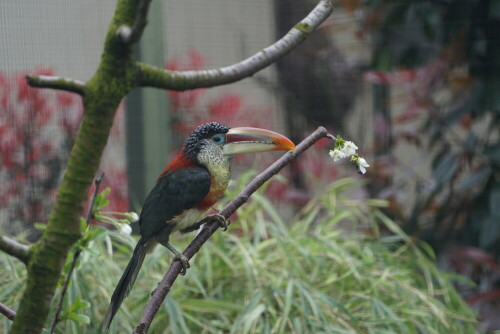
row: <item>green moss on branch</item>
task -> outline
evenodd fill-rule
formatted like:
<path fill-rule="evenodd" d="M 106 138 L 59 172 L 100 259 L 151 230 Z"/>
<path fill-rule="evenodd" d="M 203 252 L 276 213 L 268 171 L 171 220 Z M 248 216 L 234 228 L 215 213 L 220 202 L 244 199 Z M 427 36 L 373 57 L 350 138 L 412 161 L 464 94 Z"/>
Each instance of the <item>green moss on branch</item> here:
<path fill-rule="evenodd" d="M 303 22 L 300 22 L 293 27 L 298 30 L 299 30 L 304 33 L 308 33 L 307 34 L 313 31 L 313 27 L 307 23 Z"/>
<path fill-rule="evenodd" d="M 100 64 L 95 74 L 84 86 L 67 84 L 69 79 L 49 80 L 39 77 L 29 77 L 28 81 L 32 86 L 62 89 L 79 93 L 83 96 L 84 116 L 68 161 L 68 165 L 58 191 L 57 197 L 49 217 L 47 228 L 39 242 L 33 246 L 28 266 L 28 276 L 24 293 L 10 333 L 39 333 L 43 328 L 68 254 L 72 246 L 81 236 L 79 219 L 90 187 L 100 163 L 100 159 L 109 135 L 115 112 L 121 100 L 136 83 L 137 71 L 133 59 L 132 49 L 117 38 L 116 33 L 119 26 L 133 24 L 136 4 L 136 0 L 120 0 L 117 5 L 115 15 L 109 27 Z"/>
<path fill-rule="evenodd" d="M 85 92 L 85 83 L 77 80 L 53 76 L 37 75 L 33 76 L 27 75 L 26 77 L 28 85 L 32 87 L 44 88 L 48 88 L 66 91 L 76 93 L 83 96 Z"/>
<path fill-rule="evenodd" d="M 29 246 L 19 243 L 16 241 L 4 236 L 0 236 L 0 249 L 6 253 L 18 259 L 24 263 L 28 263 L 29 258 L 30 254 L 30 250 Z"/>

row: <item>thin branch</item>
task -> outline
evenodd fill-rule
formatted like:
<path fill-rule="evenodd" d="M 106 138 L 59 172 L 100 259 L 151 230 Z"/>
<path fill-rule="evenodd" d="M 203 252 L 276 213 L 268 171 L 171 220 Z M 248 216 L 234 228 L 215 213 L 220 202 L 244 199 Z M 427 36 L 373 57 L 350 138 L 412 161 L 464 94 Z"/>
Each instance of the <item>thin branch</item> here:
<path fill-rule="evenodd" d="M 78 259 L 81 253 L 81 248 L 77 248 L 74 254 L 68 273 L 62 286 L 60 298 L 54 316 L 50 331 L 50 333 L 54 333 L 55 328 L 61 320 L 59 315 L 62 310 L 63 303 L 64 299 L 70 280 Z M 86 219 L 87 226 L 89 226 L 90 220 L 92 219 L 92 215 L 93 209 L 100 186 L 104 177 L 104 172 L 99 177 L 94 180 L 95 185 L 94 190 L 91 201 L 89 205 L 87 214 Z"/>
<path fill-rule="evenodd" d="M 122 25 L 118 30 L 117 35 L 118 37 L 124 44 L 131 45 L 135 43 L 140 39 L 147 24 L 147 15 L 150 4 L 152 0 L 140 0 L 138 6 L 137 13 L 132 28 L 126 25 Z"/>
<path fill-rule="evenodd" d="M 257 176 L 232 200 L 218 213 L 227 219 L 240 207 L 245 203 L 254 192 L 273 176 L 276 174 L 294 159 L 309 148 L 315 143 L 321 139 L 330 136 L 325 128 L 320 127 L 305 139 L 297 146 L 295 151 L 288 152 Z M 144 312 L 140 321 L 133 334 L 146 333 L 154 317 L 172 286 L 181 271 L 181 265 L 179 261 L 173 261 L 168 271 L 153 293 L 145 308 Z M 190 260 L 200 249 L 203 245 L 219 227 L 218 222 L 211 222 L 206 224 L 202 230 L 182 253 Z"/>
<path fill-rule="evenodd" d="M 291 51 L 299 44 L 325 20 L 332 13 L 332 5 L 330 0 L 321 0 L 317 6 L 299 23 L 294 26 L 285 36 L 270 46 L 250 57 L 238 63 L 223 68 L 195 71 L 172 71 L 166 70 L 146 64 L 141 63 L 137 63 L 140 74 L 138 85 L 181 91 L 182 90 L 216 86 L 231 83 L 252 75 L 262 69 L 268 66 Z"/>
<path fill-rule="evenodd" d="M 2 314 L 6 316 L 9 320 L 13 321 L 16 315 L 16 312 L 11 309 L 7 306 L 1 303 L 0 304 L 0 314 Z"/>
<path fill-rule="evenodd" d="M 29 260 L 30 256 L 30 247 L 26 245 L 20 243 L 5 236 L 0 236 L 0 250 L 1 250 L 10 255 L 17 258 L 25 264 L 27 264 Z"/>
<path fill-rule="evenodd" d="M 44 88 L 48 88 L 66 91 L 76 93 L 84 97 L 85 91 L 85 83 L 81 81 L 73 79 L 66 78 L 54 76 L 38 75 L 27 75 L 26 77 L 28 85 L 32 87 Z"/>

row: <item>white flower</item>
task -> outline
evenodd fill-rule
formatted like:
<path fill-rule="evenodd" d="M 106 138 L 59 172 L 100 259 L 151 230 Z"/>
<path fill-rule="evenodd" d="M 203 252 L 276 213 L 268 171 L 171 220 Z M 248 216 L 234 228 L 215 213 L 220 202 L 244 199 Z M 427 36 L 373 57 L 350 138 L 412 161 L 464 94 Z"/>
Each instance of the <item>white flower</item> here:
<path fill-rule="evenodd" d="M 367 173 L 366 172 L 366 168 L 371 166 L 366 162 L 365 158 L 359 157 L 356 162 L 356 164 L 360 173 L 363 174 Z"/>
<path fill-rule="evenodd" d="M 350 157 L 350 159 L 356 166 L 361 174 L 366 173 L 366 167 L 369 167 L 365 159 L 361 158 L 355 151 L 359 148 L 351 141 L 346 141 L 339 136 L 337 136 L 334 149 L 329 151 L 329 155 L 333 158 L 334 162 L 340 160 L 344 158 Z"/>
<path fill-rule="evenodd" d="M 119 227 L 119 233 L 124 236 L 128 236 L 131 235 L 132 231 L 132 229 L 130 225 L 128 224 L 120 224 Z"/>
<path fill-rule="evenodd" d="M 133 222 L 135 222 L 139 220 L 139 215 L 135 212 L 128 212 L 130 213 L 125 213 L 124 215 L 127 220 L 132 223 Z"/>
<path fill-rule="evenodd" d="M 336 149 L 334 150 L 330 150 L 329 155 L 333 158 L 334 162 L 347 157 L 347 156 L 343 150 Z"/>
<path fill-rule="evenodd" d="M 351 141 L 345 141 L 344 145 L 343 150 L 346 155 L 346 156 L 350 156 L 356 153 L 356 150 L 359 148 Z"/>

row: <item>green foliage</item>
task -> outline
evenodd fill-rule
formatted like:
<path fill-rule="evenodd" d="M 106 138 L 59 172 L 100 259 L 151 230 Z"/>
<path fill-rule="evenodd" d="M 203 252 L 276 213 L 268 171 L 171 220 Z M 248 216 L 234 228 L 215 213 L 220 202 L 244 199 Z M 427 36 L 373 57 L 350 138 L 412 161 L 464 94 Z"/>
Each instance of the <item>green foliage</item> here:
<path fill-rule="evenodd" d="M 377 209 L 386 203 L 378 200 L 351 200 L 343 193 L 361 184 L 351 179 L 343 179 L 331 185 L 323 195 L 312 201 L 291 219 L 286 220 L 261 193 L 253 195 L 251 202 L 240 210 L 227 233 L 216 233 L 191 262 L 192 266 L 186 276 L 178 279 L 152 324 L 150 333 L 431 333 L 474 333 L 474 314 L 454 290 L 451 281 L 460 278 L 443 273 L 434 266 L 432 250 L 426 245 L 405 235 L 396 225 Z M 59 333 L 97 333 L 114 288 L 128 260 L 137 239 L 106 230 L 91 240 L 87 248 L 94 251 L 83 251 L 69 288 L 64 309 L 65 320 L 56 328 Z M 147 256 L 134 288 L 117 315 L 111 327 L 113 333 L 131 332 L 140 317 L 151 292 L 166 271 L 172 259 L 166 250 L 159 248 Z M 1 272 L 0 300 L 15 307 L 24 274 L 23 266 L 2 255 L 2 265 L 8 269 Z M 186 245 L 191 236 L 172 242 Z"/>
<path fill-rule="evenodd" d="M 67 319 L 74 321 L 77 323 L 88 324 L 90 323 L 90 319 L 87 315 L 81 314 L 81 310 L 82 311 L 90 307 L 90 303 L 86 301 L 82 300 L 77 295 L 72 305 L 67 309 L 62 312 L 60 318 L 63 320 Z"/>

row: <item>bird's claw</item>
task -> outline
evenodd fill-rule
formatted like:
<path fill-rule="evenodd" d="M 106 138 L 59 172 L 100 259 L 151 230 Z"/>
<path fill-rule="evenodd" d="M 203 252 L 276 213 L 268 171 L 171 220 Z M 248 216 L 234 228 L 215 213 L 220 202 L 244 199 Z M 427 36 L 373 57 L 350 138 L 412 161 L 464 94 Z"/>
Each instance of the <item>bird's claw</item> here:
<path fill-rule="evenodd" d="M 189 261 L 187 257 L 184 254 L 180 253 L 176 253 L 174 257 L 174 261 L 180 261 L 182 268 L 180 273 L 181 275 L 185 275 L 187 271 L 190 267 Z"/>
<path fill-rule="evenodd" d="M 229 220 L 228 220 L 223 216 L 217 213 L 218 214 L 211 215 L 210 218 L 211 220 L 215 220 L 219 225 L 219 227 L 223 230 L 221 231 L 226 231 L 230 222 Z"/>

